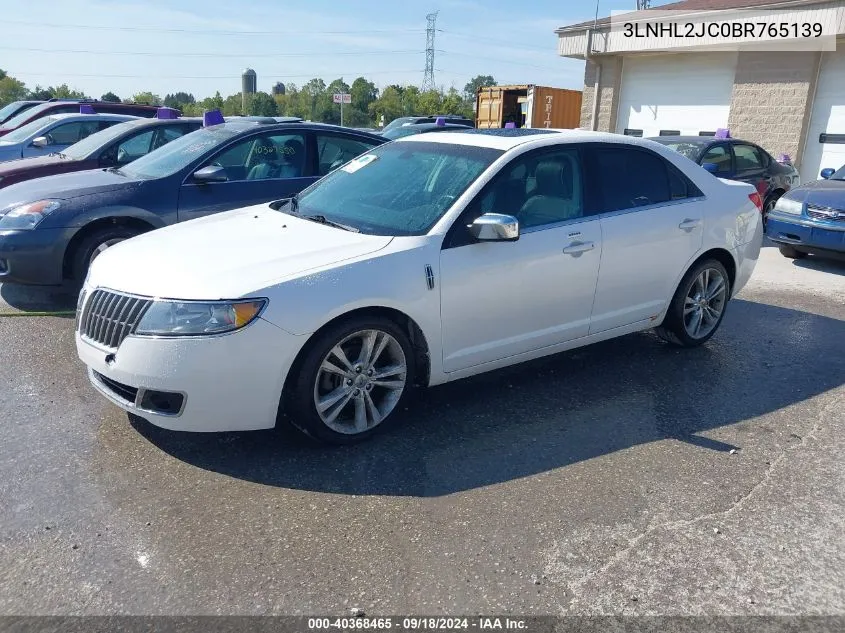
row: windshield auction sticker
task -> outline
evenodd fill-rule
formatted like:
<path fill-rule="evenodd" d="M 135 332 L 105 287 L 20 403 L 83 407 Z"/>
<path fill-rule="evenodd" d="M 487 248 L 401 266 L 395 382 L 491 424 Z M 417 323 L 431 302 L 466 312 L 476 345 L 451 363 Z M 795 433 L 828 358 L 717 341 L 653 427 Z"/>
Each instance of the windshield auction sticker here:
<path fill-rule="evenodd" d="M 344 171 L 348 173 L 353 173 L 367 165 L 377 160 L 378 156 L 370 154 L 367 154 L 352 160 L 341 168 Z"/>

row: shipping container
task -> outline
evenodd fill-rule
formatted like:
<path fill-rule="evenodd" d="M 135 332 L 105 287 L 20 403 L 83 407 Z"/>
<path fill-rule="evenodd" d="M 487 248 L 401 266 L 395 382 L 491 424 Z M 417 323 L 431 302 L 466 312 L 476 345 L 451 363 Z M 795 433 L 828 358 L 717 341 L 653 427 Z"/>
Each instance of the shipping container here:
<path fill-rule="evenodd" d="M 505 127 L 507 123 L 513 122 L 516 127 L 574 129 L 580 127 L 582 91 L 532 85 L 510 85 L 504 86 L 483 87 L 478 89 L 476 104 L 476 127 L 481 129 Z"/>

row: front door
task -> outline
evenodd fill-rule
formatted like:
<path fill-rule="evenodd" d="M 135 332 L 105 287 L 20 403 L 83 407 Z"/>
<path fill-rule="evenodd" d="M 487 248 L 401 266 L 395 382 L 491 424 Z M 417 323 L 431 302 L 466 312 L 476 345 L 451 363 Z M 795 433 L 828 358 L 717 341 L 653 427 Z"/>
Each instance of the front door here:
<path fill-rule="evenodd" d="M 197 169 L 212 165 L 219 165 L 225 169 L 228 178 L 226 182 L 199 183 L 189 176 L 180 188 L 178 207 L 178 218 L 180 222 L 220 212 L 285 198 L 300 192 L 315 181 L 311 164 L 307 157 L 307 142 L 303 133 L 267 132 L 262 134 L 256 134 L 230 145 L 200 165 Z"/>
<path fill-rule="evenodd" d="M 612 146 L 594 146 L 591 153 L 591 183 L 600 194 L 595 201 L 597 208 L 593 210 L 600 219 L 603 242 L 601 264 L 590 328 L 591 334 L 650 320 L 659 315 L 673 295 L 678 277 L 702 246 L 706 203 L 702 193 L 677 168 L 650 150 L 627 145 Z"/>
<path fill-rule="evenodd" d="M 766 160 L 756 147 L 746 144 L 734 144 L 732 147 L 734 155 L 735 179 L 749 184 L 755 187 L 763 200 L 765 200 L 771 188 L 771 178 L 766 167 Z"/>
<path fill-rule="evenodd" d="M 444 371 L 452 372 L 532 351 L 584 336 L 588 331 L 602 248 L 601 228 L 598 220 L 585 217 L 580 155 L 578 149 L 559 149 L 552 151 L 534 152 L 518 158 L 504 168 L 479 195 L 448 234 L 440 257 L 442 335 Z M 520 238 L 514 242 L 477 242 L 468 233 L 466 225 L 481 214 L 492 212 L 515 216 L 520 224 Z"/>

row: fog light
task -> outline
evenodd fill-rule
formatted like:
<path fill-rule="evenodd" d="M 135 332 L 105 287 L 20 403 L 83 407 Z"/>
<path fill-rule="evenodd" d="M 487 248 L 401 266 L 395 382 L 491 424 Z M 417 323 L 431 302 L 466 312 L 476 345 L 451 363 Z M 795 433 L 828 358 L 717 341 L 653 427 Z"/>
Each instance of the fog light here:
<path fill-rule="evenodd" d="M 139 407 L 147 411 L 164 415 L 176 415 L 180 413 L 184 402 L 184 394 L 151 390 L 147 390 L 143 393 Z"/>

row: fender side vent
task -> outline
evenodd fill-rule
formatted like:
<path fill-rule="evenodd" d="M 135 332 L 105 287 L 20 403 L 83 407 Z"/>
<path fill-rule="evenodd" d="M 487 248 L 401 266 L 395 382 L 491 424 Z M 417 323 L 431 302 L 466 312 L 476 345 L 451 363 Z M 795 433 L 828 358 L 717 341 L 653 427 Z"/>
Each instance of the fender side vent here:
<path fill-rule="evenodd" d="M 426 265 L 425 269 L 427 285 L 429 290 L 433 290 L 435 285 L 434 279 L 434 275 L 432 267 L 430 265 Z"/>

